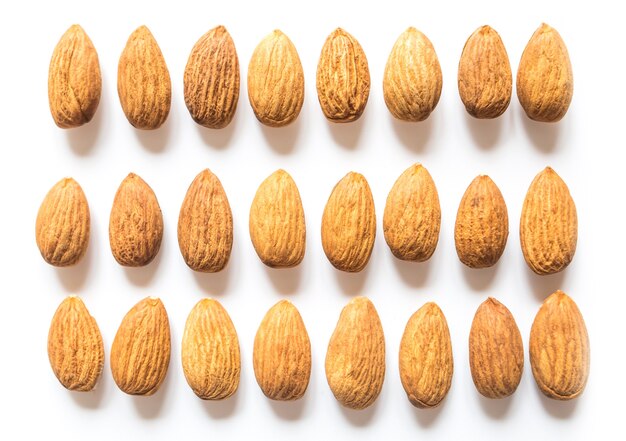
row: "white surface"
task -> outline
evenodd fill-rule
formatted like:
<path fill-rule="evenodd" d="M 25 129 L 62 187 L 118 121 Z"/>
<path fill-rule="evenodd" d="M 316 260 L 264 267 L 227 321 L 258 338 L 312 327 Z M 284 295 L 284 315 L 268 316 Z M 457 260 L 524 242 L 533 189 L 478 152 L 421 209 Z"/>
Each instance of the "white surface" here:
<path fill-rule="evenodd" d="M 248 7 L 229 2 L 86 2 L 5 3 L 0 25 L 3 52 L 0 85 L 2 215 L 0 221 L 3 306 L 0 310 L 2 418 L 0 438 L 129 439 L 300 439 L 490 439 L 625 439 L 622 419 L 624 309 L 623 272 L 624 112 L 623 22 L 610 2 L 596 1 L 584 6 L 577 2 L 408 2 L 403 6 L 388 0 L 376 8 L 363 2 L 257 2 Z M 473 121 L 464 111 L 456 86 L 457 62 L 466 39 L 480 24 L 490 24 L 502 35 L 515 73 L 525 43 L 543 20 L 557 28 L 568 45 L 575 76 L 575 94 L 568 115 L 557 125 L 532 123 L 524 116 L 515 95 L 505 116 L 490 122 Z M 558 287 L 573 296 L 585 317 L 591 340 L 591 376 L 582 398 L 564 404 L 542 398 L 532 378 L 527 352 L 529 329 L 542 299 Z M 343 410 L 333 398 L 324 376 L 325 350 L 342 306 L 358 293 L 370 297 L 380 313 L 387 341 L 387 373 L 382 393 L 374 406 L 362 412 Z M 185 382 L 180 363 L 180 341 L 188 311 L 203 296 L 216 296 L 230 312 L 239 334 L 242 353 L 242 377 L 239 392 L 226 402 L 207 403 L 197 399 Z M 537 277 L 525 266 L 518 241 L 518 221 L 523 198 L 531 180 L 545 165 L 552 165 L 568 184 L 579 211 L 579 242 L 575 259 L 563 274 Z M 147 295 L 161 296 L 170 316 L 173 344 L 169 374 L 161 390 L 151 398 L 132 398 L 119 391 L 112 380 L 108 360 L 110 345 L 122 317 L 133 304 Z M 312 340 L 313 372 L 305 399 L 294 403 L 270 403 L 256 385 L 252 368 L 252 342 L 261 317 L 270 306 L 284 297 L 293 301 L 302 314 Z M 455 367 L 452 389 L 440 409 L 420 411 L 410 406 L 398 379 L 397 350 L 407 318 L 430 299 L 436 301 L 446 314 L 452 333 Z M 184 106 L 182 76 L 190 49 L 205 31 L 224 23 L 235 40 L 243 78 L 236 120 L 224 131 L 210 131 L 195 125 Z M 176 228 L 179 206 L 192 179 L 203 167 L 210 167 L 221 179 L 232 205 L 236 237 L 230 263 L 222 274 L 197 275 L 186 267 L 177 248 Z M 439 247 L 427 264 L 407 264 L 394 260 L 385 243 L 380 225 L 387 193 L 400 172 L 417 160 L 426 164 L 438 186 L 443 214 Z M 259 182 L 280 166 L 290 172 L 300 188 L 307 220 L 307 255 L 298 269 L 279 271 L 266 269 L 256 256 L 247 231 L 249 207 Z M 497 297 L 513 312 L 523 336 L 526 361 L 522 382 L 512 398 L 499 401 L 483 400 L 474 388 L 468 366 L 467 339 L 475 308 L 489 295 Z M 364 173 L 373 189 L 378 217 L 378 235 L 370 265 L 359 275 L 336 272 L 323 255 L 319 233 L 322 210 L 333 185 L 350 169 Z M 65 132 L 54 125 L 47 106 L 47 73 L 50 56 L 60 36 L 73 22 L 82 24 L 98 49 L 103 76 L 103 97 L 93 123 Z M 296 123 L 284 129 L 267 129 L 255 120 L 246 96 L 247 63 L 256 44 L 274 28 L 281 28 L 297 46 L 307 79 L 304 107 Z M 431 38 L 442 63 L 444 83 L 441 101 L 433 115 L 421 125 L 394 122 L 382 98 L 382 74 L 388 53 L 399 34 L 412 24 Z M 125 120 L 116 93 L 117 60 L 129 34 L 139 25 L 147 23 L 159 43 L 171 72 L 173 91 L 172 110 L 165 126 L 155 132 L 137 132 Z M 60 386 L 48 365 L 46 342 L 50 318 L 65 295 L 79 293 L 98 322 L 104 338 L 107 358 L 99 390 L 91 394 L 70 393 Z M 316 98 L 315 71 L 323 40 L 336 26 L 342 26 L 360 40 L 369 60 L 373 90 L 364 116 L 355 124 L 337 126 L 325 122 Z M 130 170 L 140 174 L 155 190 L 165 217 L 164 243 L 156 261 L 145 269 L 124 269 L 115 263 L 108 246 L 108 217 L 115 190 Z M 494 270 L 471 271 L 457 260 L 452 237 L 457 206 L 468 184 L 479 173 L 488 173 L 503 191 L 511 218 L 507 250 Z M 39 204 L 50 187 L 63 176 L 74 176 L 85 189 L 92 212 L 92 236 L 87 257 L 74 269 L 55 269 L 42 261 L 34 241 L 34 223 Z"/>

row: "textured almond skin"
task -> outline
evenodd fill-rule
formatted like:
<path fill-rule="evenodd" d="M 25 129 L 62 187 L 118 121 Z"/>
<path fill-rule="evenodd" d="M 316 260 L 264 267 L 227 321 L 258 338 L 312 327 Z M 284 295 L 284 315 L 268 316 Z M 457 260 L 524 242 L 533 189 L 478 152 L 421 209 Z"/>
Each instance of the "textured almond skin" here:
<path fill-rule="evenodd" d="M 490 297 L 477 308 L 472 324 L 469 341 L 470 369 L 475 386 L 482 395 L 488 398 L 502 398 L 512 395 L 518 387 L 522 375 L 524 362 L 522 338 L 516 323 L 510 311 L 501 303 Z"/>
<path fill-rule="evenodd" d="M 95 47 L 80 25 L 72 25 L 63 35 L 54 50 L 49 66 L 48 87 L 49 107 L 55 123 L 59 128 L 72 128 L 80 126 L 91 121 L 99 104 L 101 93 L 101 75 L 98 57 Z"/>
<path fill-rule="evenodd" d="M 104 362 L 104 349 L 101 333 L 95 320 L 90 314 L 81 299 L 75 296 L 68 296 L 59 306 L 55 313 L 50 326 L 48 337 L 48 355 L 51 366 L 55 375 L 62 385 L 69 390 L 78 391 L 90 391 L 94 389 L 101 374 Z"/>
<path fill-rule="evenodd" d="M 130 124 L 139 129 L 149 130 L 156 129 L 164 123 L 168 116 L 171 104 L 171 82 L 169 72 L 163 55 L 154 37 L 146 26 L 140 26 L 130 36 L 119 60 L 118 69 L 118 94 L 122 108 Z"/>
<path fill-rule="evenodd" d="M 188 190 L 180 210 L 178 225 L 178 240 L 180 250 L 187 265 L 193 270 L 203 272 L 219 272 L 225 267 L 229 260 L 233 241 L 233 223 L 231 209 L 225 192 L 219 179 L 210 170 L 206 169 L 197 175 Z"/>
<path fill-rule="evenodd" d="M 256 380 L 263 393 L 270 399 L 284 401 L 300 399 L 305 393 L 309 382 L 311 371 L 311 349 L 309 337 L 303 321 L 297 308 L 290 302 L 286 300 L 282 300 L 273 306 L 266 314 L 261 323 L 255 336 L 253 352 L 253 363 Z"/>
<path fill-rule="evenodd" d="M 552 168 L 547 167 L 535 177 L 528 190 L 522 209 L 520 224 L 520 240 L 524 257 L 531 270 L 540 275 L 556 273 L 566 268 L 572 260 L 576 251 L 578 223 L 576 207 L 566 184 Z"/>
<path fill-rule="evenodd" d="M 185 103 L 193 120 L 197 123 L 207 128 L 218 129 L 226 127 L 231 121 L 236 111 L 240 88 L 240 70 L 238 57 L 233 40 L 224 26 L 218 26 L 205 33 L 195 44 L 188 59 L 184 74 L 184 95 Z"/>
<path fill-rule="evenodd" d="M 430 408 L 438 406 L 447 394 L 450 388 L 454 369 L 451 339 L 446 319 L 440 308 L 435 303 L 431 302 L 423 306 L 410 317 L 401 340 L 399 354 L 399 366 L 401 382 L 411 404 L 419 408 Z"/>
<path fill-rule="evenodd" d="M 36 221 L 36 242 L 42 256 L 46 262 L 54 266 L 63 267 L 76 264 L 86 252 L 89 243 L 90 229 L 90 213 L 88 203 L 84 193 L 79 184 L 73 178 L 62 178 L 46 195 L 39 209 Z"/>
<path fill-rule="evenodd" d="M 306 229 L 304 213 L 298 189 L 291 176 L 285 170 L 278 170 L 262 182 L 257 191 L 250 209 L 249 226 L 250 234 L 253 245 L 261 261 L 268 266 L 274 268 L 286 268 L 298 265 L 304 257 L 306 244 Z"/>
<path fill-rule="evenodd" d="M 441 212 L 438 194 L 435 184 L 427 169 L 420 164 L 416 163 L 405 170 L 395 182 L 387 197 L 383 218 L 383 227 L 385 239 L 394 256 L 399 259 L 408 261 L 421 262 L 428 260 L 436 249 L 439 237 L 441 220 Z"/>
<path fill-rule="evenodd" d="M 130 173 L 122 182 L 115 196 L 110 216 L 109 229 L 109 237 L 111 250 L 114 257 L 120 265 L 132 267 L 144 266 L 150 263 L 158 253 L 161 244 L 163 232 L 163 222 L 162 213 L 155 194 L 146 182 L 136 174 Z"/>
<path fill-rule="evenodd" d="M 383 81 L 383 92 L 386 105 L 394 117 L 403 121 L 416 122 L 425 120 L 437 106 L 440 98 L 442 87 L 442 74 L 440 64 L 433 45 L 425 35 L 413 27 L 409 27 L 396 41 L 389 56 L 385 69 Z"/>
<path fill-rule="evenodd" d="M 275 30 L 260 42 L 253 53 L 248 68 L 248 97 L 255 115 L 260 122 L 271 127 L 280 127 L 288 125 L 298 117 L 304 101 L 304 72 L 296 48 L 288 37 L 279 30 Z"/>
<path fill-rule="evenodd" d="M 347 304 L 343 309 L 329 343 L 326 356 L 325 365 L 326 376 L 330 388 L 334 396 L 343 406 L 353 409 L 364 409 L 374 403 L 382 389 L 385 373 L 385 343 L 382 325 L 373 303 L 365 297 L 356 297 Z"/>
<path fill-rule="evenodd" d="M 156 392 L 166 377 L 170 359 L 171 346 L 168 316 L 163 304 L 159 298 L 147 297 L 135 305 L 124 317 L 118 329 L 111 348 L 110 363 L 114 380 L 120 389 L 124 392 L 131 395 L 151 395 Z"/>
<path fill-rule="evenodd" d="M 321 231 L 323 249 L 328 259 L 335 268 L 348 272 L 360 272 L 367 264 L 372 252 L 376 234 L 376 218 L 373 197 L 369 186 L 364 176 L 358 173 L 350 172 L 336 184 L 328 200 L 323 213 Z"/>
<path fill-rule="evenodd" d="M 322 49 L 317 69 L 316 82 L 319 103 L 326 118 L 332 122 L 343 123 L 356 121 L 362 114 L 368 101 L 370 88 L 370 74 L 366 56 L 358 41 L 350 34 L 339 27 L 328 36 Z"/>
<path fill-rule="evenodd" d="M 558 122 L 566 113 L 573 97 L 573 72 L 567 48 L 559 33 L 553 28 L 543 23 L 534 33 L 523 52 L 519 65 L 517 75 L 517 93 L 519 101 L 528 117 L 534 120 L 544 122 Z"/>
<path fill-rule="evenodd" d="M 233 323 L 227 312 L 217 300 L 211 299 L 202 299 L 194 307 L 187 318 L 181 347 L 182 364 L 185 377 L 190 387 L 199 398 L 206 400 L 219 400 L 227 398 L 233 395 L 239 386 L 241 366 L 239 340 Z"/>
<path fill-rule="evenodd" d="M 570 400 L 582 394 L 588 379 L 590 362 L 589 340 L 584 320 L 576 304 L 571 298 L 561 291 L 557 290 L 545 300 L 538 312 L 531 328 L 530 341 L 530 359 L 533 375 L 539 388 L 547 397 L 558 400 Z"/>
<path fill-rule="evenodd" d="M 493 181 L 487 175 L 480 175 L 474 179 L 465 192 L 458 208 L 455 227 L 455 243 L 457 254 L 462 263 L 471 268 L 484 268 L 493 266 L 499 259 L 504 251 L 508 236 L 508 213 L 504 199 L 499 189 Z"/>
<path fill-rule="evenodd" d="M 489 26 L 485 25 L 480 27 L 470 36 L 465 45 L 458 65 L 458 86 L 461 99 L 468 113 L 475 118 L 484 119 L 496 118 L 504 113 L 509 105 L 512 92 L 512 73 L 507 52 L 499 34 Z"/>

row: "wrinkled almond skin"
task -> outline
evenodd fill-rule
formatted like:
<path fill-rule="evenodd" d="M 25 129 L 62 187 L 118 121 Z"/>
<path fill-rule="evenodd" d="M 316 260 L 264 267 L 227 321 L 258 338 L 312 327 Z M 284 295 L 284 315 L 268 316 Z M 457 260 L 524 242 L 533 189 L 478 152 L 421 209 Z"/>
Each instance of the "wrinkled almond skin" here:
<path fill-rule="evenodd" d="M 303 321 L 297 308 L 290 302 L 285 299 L 276 304 L 267 312 L 260 325 L 255 337 L 253 351 L 253 365 L 256 379 L 259 386 L 265 395 L 272 400 L 286 401 L 300 399 L 305 393 L 309 382 L 311 371 L 311 349 L 309 337 Z"/>
<path fill-rule="evenodd" d="M 325 363 L 326 376 L 330 389 L 337 400 L 345 407 L 358 410 L 364 409 L 373 404 L 381 392 L 385 375 L 385 343 L 382 325 L 376 310 L 371 301 L 364 297 L 356 297 L 347 304 L 343 309 L 329 343 Z"/>
<path fill-rule="evenodd" d="M 225 192 L 217 176 L 209 170 L 205 169 L 197 175 L 188 190 L 180 210 L 178 225 L 178 239 L 180 251 L 187 265 L 193 270 L 203 272 L 219 272 L 227 265 L 231 253 L 233 240 L 233 223 L 231 209 Z"/>
<path fill-rule="evenodd" d="M 425 35 L 413 27 L 409 27 L 396 41 L 388 58 L 384 73 L 383 84 L 383 91 L 385 103 L 394 117 L 400 120 L 412 122 L 424 121 L 438 105 L 442 88 L 442 74 L 440 64 L 433 45 Z"/>
<path fill-rule="evenodd" d="M 395 257 L 404 261 L 423 262 L 429 259 L 436 249 L 439 237 L 441 221 L 441 209 L 437 190 L 434 181 L 425 167 L 416 163 L 405 170 L 395 182 L 387 197 L 383 218 L 383 229 L 386 242 Z"/>
<path fill-rule="evenodd" d="M 153 297 L 147 297 L 135 305 L 124 317 L 118 329 L 111 348 L 110 363 L 113 377 L 120 390 L 131 395 L 143 395 L 148 396 L 154 394 L 163 382 L 167 374 L 170 358 L 171 347 L 169 322 L 167 313 L 161 300 Z"/>
<path fill-rule="evenodd" d="M 205 33 L 195 44 L 188 59 L 184 74 L 184 95 L 185 103 L 193 120 L 202 126 L 213 129 L 220 129 L 226 127 L 232 120 L 237 108 L 240 88 L 240 70 L 238 57 L 233 40 L 224 26 L 218 26 Z"/>
<path fill-rule="evenodd" d="M 61 128 L 72 128 L 80 126 L 91 121 L 98 107 L 101 95 L 101 74 L 97 52 L 92 42 L 80 25 L 72 25 L 63 35 L 54 50 L 50 63 L 48 81 L 48 92 L 50 112 L 57 126 Z"/>
<path fill-rule="evenodd" d="M 336 184 L 328 200 L 323 213 L 321 231 L 323 249 L 328 259 L 335 268 L 348 272 L 358 272 L 364 269 L 368 262 L 372 252 L 376 234 L 376 218 L 373 197 L 369 186 L 364 176 L 358 173 L 350 172 L 340 181 Z"/>
<path fill-rule="evenodd" d="M 475 118 L 484 119 L 490 119 L 495 118 L 503 114 L 509 106 L 512 92 L 512 73 L 507 52 L 499 34 L 489 26 L 485 25 L 477 29 L 469 38 L 465 44 L 458 66 L 458 86 L 461 99 L 468 113 Z"/>
<path fill-rule="evenodd" d="M 566 184 L 552 168 L 547 167 L 535 177 L 528 190 L 522 209 L 520 224 L 520 240 L 524 257 L 528 265 L 536 274 L 543 275 L 557 273 L 566 268 L 572 260 L 576 251 L 578 224 L 576 207 Z"/>
<path fill-rule="evenodd" d="M 46 262 L 54 266 L 61 267 L 75 265 L 85 254 L 89 243 L 90 229 L 90 213 L 88 203 L 84 193 L 79 184 L 73 178 L 65 178 L 60 181 L 48 192 L 39 209 L 36 221 L 36 242 L 42 256 Z"/>
<path fill-rule="evenodd" d="M 431 302 L 423 306 L 411 316 L 406 326 L 401 340 L 399 354 L 399 366 L 401 382 L 409 400 L 416 408 L 430 408 L 438 406 L 446 396 L 450 388 L 454 369 L 451 339 L 446 319 L 440 308 L 435 303 Z"/>
<path fill-rule="evenodd" d="M 239 340 L 233 323 L 227 312 L 217 300 L 211 299 L 202 299 L 194 307 L 187 318 L 181 348 L 182 364 L 185 377 L 190 387 L 199 398 L 206 400 L 220 400 L 232 396 L 239 387 L 241 366 Z"/>
<path fill-rule="evenodd" d="M 571 298 L 561 291 L 556 291 L 545 300 L 538 312 L 531 327 L 530 342 L 530 361 L 533 375 L 539 388 L 547 397 L 558 400 L 569 400 L 577 397 L 583 392 L 589 375 L 590 357 L 589 339 L 583 318 L 576 304 Z"/>
<path fill-rule="evenodd" d="M 569 107 L 573 96 L 573 72 L 567 48 L 559 33 L 553 28 L 546 24 L 542 24 L 534 33 L 523 52 L 518 68 L 516 85 L 518 98 L 525 112 L 530 119 L 543 122 L 556 122 L 562 119 Z"/>
<path fill-rule="evenodd" d="M 100 377 L 104 362 L 104 350 L 102 338 L 98 325 L 85 306 L 81 299 L 75 296 L 68 296 L 59 306 L 55 313 L 50 326 L 48 337 L 48 355 L 51 366 L 55 375 L 62 385 L 69 390 L 78 391 L 90 391 L 94 389 Z"/>
<path fill-rule="evenodd" d="M 494 266 L 504 251 L 508 236 L 508 213 L 504 199 L 499 189 L 493 181 L 487 175 L 480 175 L 474 179 L 465 192 L 458 208 L 455 227 L 455 243 L 457 254 L 462 263 L 471 268 L 484 268 Z"/>
<path fill-rule="evenodd" d="M 163 233 L 163 222 L 162 213 L 155 194 L 146 182 L 134 173 L 130 173 L 122 182 L 115 196 L 110 216 L 109 229 L 109 237 L 111 250 L 114 257 L 120 265 L 132 267 L 144 266 L 150 263 L 159 252 Z"/>
<path fill-rule="evenodd" d="M 485 397 L 495 399 L 502 398 L 512 395 L 518 387 L 522 375 L 524 362 L 523 345 L 520 332 L 510 311 L 502 303 L 490 297 L 477 308 L 472 324 L 469 340 L 470 367 L 473 380 L 477 390 Z"/>
<path fill-rule="evenodd" d="M 138 129 L 150 130 L 158 128 L 164 123 L 168 116 L 171 104 L 171 82 L 169 72 L 163 55 L 154 37 L 146 26 L 140 26 L 130 36 L 119 60 L 118 69 L 118 94 L 122 108 L 130 124 Z"/>
<path fill-rule="evenodd" d="M 339 27 L 328 36 L 322 49 L 317 69 L 316 82 L 319 103 L 326 118 L 332 122 L 340 123 L 353 122 L 360 118 L 366 106 L 369 97 L 370 87 L 370 74 L 366 56 L 358 41 L 350 34 Z"/>
<path fill-rule="evenodd" d="M 279 30 L 275 30 L 260 42 L 253 53 L 248 68 L 248 95 L 250 103 L 257 119 L 265 125 L 272 127 L 280 127 L 288 125 L 298 117 L 304 101 L 304 72 L 296 48 L 288 37 Z"/>

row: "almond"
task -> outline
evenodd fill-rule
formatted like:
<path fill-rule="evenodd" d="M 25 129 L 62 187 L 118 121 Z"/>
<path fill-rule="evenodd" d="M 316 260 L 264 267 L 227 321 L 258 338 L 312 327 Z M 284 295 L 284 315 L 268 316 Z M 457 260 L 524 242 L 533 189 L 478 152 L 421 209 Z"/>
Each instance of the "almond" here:
<path fill-rule="evenodd" d="M 236 110 L 239 97 L 240 83 L 240 74 L 239 61 L 233 40 L 224 26 L 218 26 L 204 34 L 195 44 L 188 59 L 184 74 L 184 95 L 185 103 L 193 120 L 197 123 L 207 128 L 218 129 L 226 127 L 232 120 Z"/>
<path fill-rule="evenodd" d="M 572 260 L 576 250 L 578 225 L 576 207 L 566 184 L 552 168 L 547 167 L 535 177 L 528 190 L 522 209 L 520 224 L 520 240 L 524 257 L 531 270 L 540 275 L 557 273 L 567 267 Z"/>
<path fill-rule="evenodd" d="M 91 121 L 98 107 L 101 94 L 101 74 L 97 52 L 92 42 L 80 25 L 72 25 L 63 35 L 54 50 L 49 66 L 48 87 L 49 107 L 55 123 L 61 128 L 72 128 L 80 126 Z"/>
<path fill-rule="evenodd" d="M 90 227 L 90 213 L 88 203 L 84 193 L 79 184 L 73 178 L 64 178 L 55 185 L 46 195 L 39 209 L 36 222 L 36 241 L 42 256 L 49 264 L 60 267 L 70 266 L 76 264 L 86 252 L 89 243 Z"/>
<path fill-rule="evenodd" d="M 69 390 L 80 391 L 90 391 L 94 389 L 102 371 L 104 360 L 104 349 L 101 333 L 95 320 L 90 314 L 81 299 L 75 296 L 69 296 L 60 304 L 53 317 L 48 336 L 48 355 L 53 372 L 62 385 Z"/>
<path fill-rule="evenodd" d="M 219 400 L 227 398 L 234 394 L 239 386 L 241 366 L 239 341 L 235 328 L 228 313 L 218 301 L 213 299 L 202 299 L 194 306 L 187 319 L 183 336 L 181 353 L 184 375 L 190 387 L 199 398 L 207 400 Z"/>
<path fill-rule="evenodd" d="M 269 267 L 278 268 L 286 268 L 298 265 L 304 257 L 306 244 L 306 229 L 304 213 L 298 189 L 291 176 L 285 170 L 278 170 L 264 180 L 257 191 L 250 210 L 249 225 L 250 234 L 253 245 L 261 261 Z"/>
<path fill-rule="evenodd" d="M 440 98 L 442 87 L 442 74 L 440 64 L 434 48 L 430 40 L 423 33 L 410 26 L 406 31 L 401 34 L 395 43 L 390 54 L 384 71 L 383 92 L 386 105 L 394 117 L 401 120 L 414 122 L 426 120 L 437 105 Z"/>
<path fill-rule="evenodd" d="M 197 175 L 188 190 L 180 210 L 178 225 L 178 239 L 180 250 L 187 265 L 193 270 L 203 272 L 219 272 L 225 267 L 229 260 L 233 241 L 233 223 L 231 209 L 225 192 L 219 179 L 210 170 L 206 169 Z"/>
<path fill-rule="evenodd" d="M 282 300 L 273 306 L 266 314 L 261 323 L 255 336 L 253 352 L 253 363 L 256 380 L 263 393 L 270 399 L 284 401 L 300 399 L 305 393 L 309 382 L 311 371 L 311 349 L 309 337 L 303 321 L 296 307 L 290 301 Z"/>

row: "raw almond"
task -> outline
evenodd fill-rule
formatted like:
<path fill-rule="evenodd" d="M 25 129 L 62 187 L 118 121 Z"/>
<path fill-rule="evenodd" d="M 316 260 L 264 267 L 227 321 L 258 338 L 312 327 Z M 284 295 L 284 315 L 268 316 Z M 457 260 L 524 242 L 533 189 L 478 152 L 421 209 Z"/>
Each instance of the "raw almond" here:
<path fill-rule="evenodd" d="M 270 267 L 277 268 L 286 268 L 298 265 L 304 257 L 306 242 L 306 228 L 303 208 L 298 189 L 291 176 L 285 170 L 278 170 L 264 180 L 257 191 L 250 210 L 249 225 L 250 234 L 253 245 L 261 261 Z"/>
<path fill-rule="evenodd" d="M 567 186 L 558 174 L 551 167 L 547 167 L 535 177 L 528 190 L 522 209 L 520 224 L 520 240 L 524 257 L 531 270 L 540 275 L 557 273 L 567 267 L 572 260 L 576 251 L 578 222 L 576 208 Z"/>
<path fill-rule="evenodd" d="M 76 264 L 86 252 L 89 243 L 90 227 L 90 213 L 88 203 L 84 193 L 79 184 L 73 178 L 65 178 L 60 181 L 48 192 L 39 209 L 36 222 L 36 241 L 41 254 L 45 261 L 52 265 L 60 267 L 70 266 Z"/>
<path fill-rule="evenodd" d="M 90 391 L 94 389 L 102 372 L 104 360 L 104 349 L 101 333 L 95 320 L 90 314 L 81 299 L 75 296 L 69 296 L 60 304 L 53 317 L 48 336 L 48 355 L 51 366 L 56 377 L 65 388 L 76 391 Z"/>
<path fill-rule="evenodd" d="M 231 209 L 225 192 L 219 179 L 210 170 L 206 169 L 197 175 L 188 190 L 180 210 L 178 225 L 178 239 L 180 250 L 187 265 L 193 270 L 203 272 L 220 272 L 228 262 L 232 248 L 233 238 L 233 223 Z"/>
<path fill-rule="evenodd" d="M 57 126 L 61 128 L 72 128 L 80 126 L 91 121 L 98 107 L 101 94 L 101 74 L 97 52 L 92 42 L 80 25 L 72 25 L 63 35 L 54 50 L 49 66 L 48 87 L 49 106 L 53 118 Z"/>

